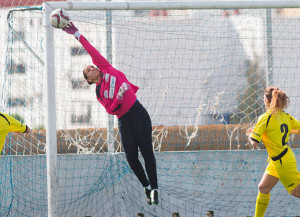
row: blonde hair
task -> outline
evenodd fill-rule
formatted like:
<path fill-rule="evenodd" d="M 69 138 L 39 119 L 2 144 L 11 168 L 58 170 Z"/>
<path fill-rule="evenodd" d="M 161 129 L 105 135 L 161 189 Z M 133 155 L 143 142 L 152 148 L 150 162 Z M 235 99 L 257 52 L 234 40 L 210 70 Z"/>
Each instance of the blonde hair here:
<path fill-rule="evenodd" d="M 274 87 L 270 86 L 272 87 L 267 87 L 265 90 L 265 96 L 267 100 L 266 106 L 268 107 L 266 108 L 272 111 L 272 113 L 276 113 L 285 109 L 286 109 L 290 101 L 288 96 L 283 91 L 276 87 Z"/>

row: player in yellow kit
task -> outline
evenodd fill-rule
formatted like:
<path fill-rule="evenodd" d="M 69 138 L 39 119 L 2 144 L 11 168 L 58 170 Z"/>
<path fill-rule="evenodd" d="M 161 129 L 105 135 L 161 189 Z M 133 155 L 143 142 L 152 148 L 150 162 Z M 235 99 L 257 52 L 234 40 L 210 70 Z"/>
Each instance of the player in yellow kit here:
<path fill-rule="evenodd" d="M 294 153 L 287 145 L 290 133 L 295 133 L 299 134 L 300 126 L 300 121 L 297 120 L 292 116 L 283 111 L 287 106 L 289 102 L 289 99 L 283 91 L 276 87 L 267 87 L 265 90 L 264 101 L 267 111 L 259 117 L 256 125 L 253 130 L 248 129 L 250 143 L 256 148 L 262 139 L 269 155 L 269 163 L 263 176 L 258 186 L 258 195 L 256 203 L 255 217 L 263 217 L 269 203 L 270 197 L 270 192 L 275 185 L 280 181 L 290 194 L 296 197 L 300 198 L 300 173 L 297 169 L 296 160 Z"/>
<path fill-rule="evenodd" d="M 30 132 L 30 128 L 26 125 L 23 124 L 14 118 L 9 115 L 4 113 L 0 113 L 0 153 L 1 153 L 5 140 L 7 134 L 11 132 L 19 132 L 26 133 Z"/>

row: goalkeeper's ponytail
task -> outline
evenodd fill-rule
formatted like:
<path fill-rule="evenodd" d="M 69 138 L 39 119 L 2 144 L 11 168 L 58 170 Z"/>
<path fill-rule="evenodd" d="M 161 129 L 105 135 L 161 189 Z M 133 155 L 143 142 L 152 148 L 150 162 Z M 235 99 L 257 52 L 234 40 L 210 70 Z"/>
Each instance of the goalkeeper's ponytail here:
<path fill-rule="evenodd" d="M 276 113 L 282 110 L 286 109 L 290 101 L 289 98 L 283 91 L 276 87 L 267 87 L 265 90 L 265 96 L 267 100 L 266 105 L 266 107 L 274 113 Z"/>

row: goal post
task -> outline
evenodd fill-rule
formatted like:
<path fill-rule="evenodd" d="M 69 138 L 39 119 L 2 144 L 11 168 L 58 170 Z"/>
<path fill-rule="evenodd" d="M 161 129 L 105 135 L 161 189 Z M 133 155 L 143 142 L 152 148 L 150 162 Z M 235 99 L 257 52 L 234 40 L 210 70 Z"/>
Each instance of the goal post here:
<path fill-rule="evenodd" d="M 43 10 L 44 14 L 43 18 L 43 22 L 45 29 L 45 55 L 44 68 L 46 77 L 45 82 L 46 92 L 46 121 L 47 125 L 46 129 L 46 144 L 47 166 L 47 181 L 48 203 L 48 216 L 54 217 L 58 216 L 57 207 L 58 176 L 57 165 L 57 143 L 56 120 L 56 99 L 55 95 L 56 91 L 55 82 L 55 73 L 54 50 L 54 43 L 53 36 L 54 38 L 53 28 L 50 23 L 50 15 L 52 10 L 49 4 L 43 3 Z"/>

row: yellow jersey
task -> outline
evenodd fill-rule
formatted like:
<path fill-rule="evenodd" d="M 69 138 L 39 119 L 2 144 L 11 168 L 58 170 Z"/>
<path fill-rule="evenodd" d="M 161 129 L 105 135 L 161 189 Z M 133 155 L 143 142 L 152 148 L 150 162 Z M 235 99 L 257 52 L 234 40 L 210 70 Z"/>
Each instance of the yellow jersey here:
<path fill-rule="evenodd" d="M 23 124 L 9 115 L 8 114 L 0 113 L 0 153 L 1 153 L 5 140 L 7 134 L 11 132 L 26 132 L 27 128 L 28 127 L 24 124 Z"/>
<path fill-rule="evenodd" d="M 263 114 L 259 117 L 256 125 L 251 135 L 252 140 L 258 143 L 262 140 L 267 150 L 270 157 L 274 157 L 280 154 L 288 146 L 286 146 L 289 140 L 289 136 L 292 130 L 300 130 L 300 121 L 299 121 L 290 115 L 280 110 L 277 114 L 273 114 L 270 110 Z"/>

